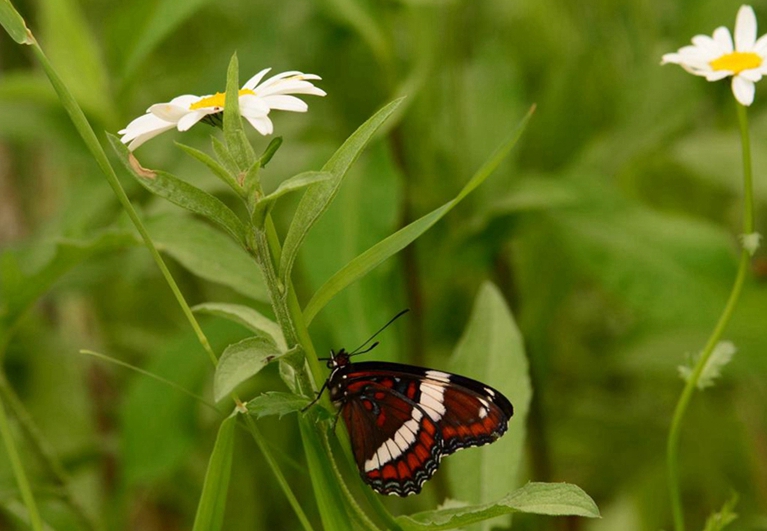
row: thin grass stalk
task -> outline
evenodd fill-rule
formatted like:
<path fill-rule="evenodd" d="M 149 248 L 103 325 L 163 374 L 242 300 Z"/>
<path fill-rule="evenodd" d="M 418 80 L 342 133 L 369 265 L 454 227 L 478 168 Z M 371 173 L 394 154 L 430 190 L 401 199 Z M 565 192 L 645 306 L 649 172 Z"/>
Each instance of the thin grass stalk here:
<path fill-rule="evenodd" d="M 668 483 L 675 531 L 686 531 L 679 482 L 678 460 L 681 425 L 688 406 L 705 366 L 729 323 L 739 300 L 749 270 L 751 254 L 744 248 L 741 252 L 737 275 L 725 308 L 694 367 L 692 373 L 687 381 L 674 412 L 667 442 Z M 754 215 L 751 154 L 747 115 L 745 107 L 736 102 L 742 145 L 744 183 L 744 217 L 743 221 L 744 235 L 752 234 L 754 230 Z"/>
<path fill-rule="evenodd" d="M 0 436 L 4 441 L 10 463 L 20 492 L 28 513 L 31 527 L 35 531 L 43 531 L 43 526 L 34 497 L 12 435 L 2 398 L 0 401 Z"/>

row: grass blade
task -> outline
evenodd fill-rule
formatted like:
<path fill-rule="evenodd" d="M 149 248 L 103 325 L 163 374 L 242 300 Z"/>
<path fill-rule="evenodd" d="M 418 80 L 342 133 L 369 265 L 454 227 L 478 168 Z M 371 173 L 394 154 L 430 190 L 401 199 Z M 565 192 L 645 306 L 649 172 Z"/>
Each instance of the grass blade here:
<path fill-rule="evenodd" d="M 499 165 L 517 142 L 534 112 L 533 106 L 512 135 L 500 146 L 474 175 L 454 199 L 396 232 L 355 258 L 335 274 L 319 288 L 303 311 L 307 326 L 324 306 L 339 292 L 366 274 L 387 259 L 402 250 L 430 228 L 484 181 Z"/>
<path fill-rule="evenodd" d="M 301 200 L 288 230 L 281 257 L 279 275 L 283 283 L 287 284 L 291 271 L 299 250 L 306 236 L 316 222 L 327 209 L 337 193 L 348 170 L 380 127 L 402 102 L 402 97 L 386 105 L 357 129 L 343 144 L 323 167 L 321 171 L 332 173 L 332 179 L 311 186 L 307 190 Z"/>
<path fill-rule="evenodd" d="M 34 531 L 42 531 L 43 527 L 42 520 L 38 512 L 37 506 L 19 454 L 12 435 L 2 400 L 0 400 L 0 436 L 4 441 L 10 463 L 30 519 L 31 527 Z"/>
<path fill-rule="evenodd" d="M 234 428 L 236 424 L 236 414 L 232 414 L 221 423 L 214 448 L 209 461 L 202 492 L 196 513 L 193 531 L 219 531 L 222 527 L 231 471 L 234 435 Z"/>

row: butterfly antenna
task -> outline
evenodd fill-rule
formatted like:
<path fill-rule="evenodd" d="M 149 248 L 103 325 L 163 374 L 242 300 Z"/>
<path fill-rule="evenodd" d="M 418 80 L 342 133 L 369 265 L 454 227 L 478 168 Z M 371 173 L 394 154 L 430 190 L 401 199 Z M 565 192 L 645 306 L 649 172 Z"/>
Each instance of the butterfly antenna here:
<path fill-rule="evenodd" d="M 382 327 L 363 343 L 355 349 L 348 355 L 355 355 L 362 354 L 371 350 L 377 346 L 378 342 L 374 343 L 371 347 L 363 351 L 359 350 L 362 349 L 379 334 L 389 326 L 400 317 L 410 311 L 409 309 L 405 309 L 401 311 L 391 319 Z"/>

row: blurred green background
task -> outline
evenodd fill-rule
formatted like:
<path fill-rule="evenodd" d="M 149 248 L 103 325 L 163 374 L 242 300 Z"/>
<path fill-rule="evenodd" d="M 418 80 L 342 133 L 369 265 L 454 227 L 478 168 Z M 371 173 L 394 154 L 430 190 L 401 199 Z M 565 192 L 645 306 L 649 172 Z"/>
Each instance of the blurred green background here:
<path fill-rule="evenodd" d="M 347 136 L 385 102 L 407 94 L 406 110 L 356 164 L 332 207 L 312 232 L 301 254 L 295 280 L 303 303 L 332 273 L 378 240 L 451 199 L 534 102 L 538 110 L 510 159 L 477 191 L 419 241 L 334 299 L 311 326 L 318 350 L 355 346 L 404 306 L 414 311 L 386 333 L 370 359 L 387 359 L 444 368 L 467 322 L 477 290 L 486 279 L 498 284 L 521 328 L 530 362 L 534 393 L 528 425 L 524 475 L 531 480 L 575 482 L 595 499 L 605 517 L 600 521 L 519 516 L 514 529 L 651 530 L 671 527 L 665 472 L 665 438 L 682 383 L 676 369 L 701 349 L 724 305 L 735 274 L 740 229 L 742 176 L 735 108 L 728 82 L 710 84 L 674 66 L 659 67 L 660 57 L 722 24 L 732 28 L 739 3 L 719 0 L 482 0 L 342 0 L 265 2 L 40 0 L 15 3 L 99 131 L 116 132 L 150 105 L 184 93 L 207 94 L 224 89 L 227 60 L 237 51 L 243 80 L 265 67 L 321 74 L 327 98 L 307 98 L 309 114 L 273 113 L 276 131 L 286 142 L 262 175 L 267 191 L 299 171 L 318 169 Z M 138 374 L 77 353 L 87 347 L 144 368 L 209 397 L 212 369 L 154 263 L 130 232 L 125 217 L 28 49 L 1 34 L 0 43 L 0 343 L 3 373 L 72 477 L 80 503 L 112 529 L 189 530 L 219 419 L 193 400 Z M 716 387 L 696 393 L 683 429 L 680 465 L 689 528 L 695 529 L 736 490 L 740 495 L 738 529 L 767 529 L 767 254 L 760 250 L 732 325 L 725 335 L 739 350 Z M 176 238 L 179 211 L 123 178 L 132 200 L 140 208 L 190 303 L 230 300 L 271 313 L 255 267 L 245 261 L 235 276 L 218 272 L 217 261 L 241 258 L 194 219 L 196 238 Z M 239 434 L 225 529 L 294 529 L 298 523 L 251 439 Z M 168 170 L 234 204 L 228 190 L 173 145 L 174 139 L 208 151 L 211 128 L 201 124 L 183 135 L 172 130 L 137 151 L 144 166 Z M 295 421 L 262 420 L 263 430 L 311 517 L 315 515 Z M 767 92 L 760 85 L 751 108 L 758 232 L 767 232 L 762 214 L 767 196 Z M 45 517 L 58 531 L 80 527 L 14 423 Z M 4 451 L 0 453 L 0 529 L 20 529 L 18 493 Z M 396 513 L 435 508 L 446 492 L 438 475 L 418 498 L 384 501 Z M 244 328 L 209 317 L 202 322 L 217 351 L 246 335 Z M 272 367 L 250 383 L 245 394 L 284 387 Z M 277 210 L 277 225 L 284 235 L 294 198 Z M 767 29 L 767 3 L 753 5 Z M 269 141 L 251 132 L 257 151 Z"/>

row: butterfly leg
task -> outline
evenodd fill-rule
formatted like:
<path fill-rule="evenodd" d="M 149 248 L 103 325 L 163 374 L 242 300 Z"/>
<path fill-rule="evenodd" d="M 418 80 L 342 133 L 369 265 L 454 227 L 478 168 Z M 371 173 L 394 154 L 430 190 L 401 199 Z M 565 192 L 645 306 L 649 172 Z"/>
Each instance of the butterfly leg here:
<path fill-rule="evenodd" d="M 314 400 L 313 400 L 303 408 L 301 410 L 302 413 L 306 411 L 317 402 L 318 402 L 322 395 L 322 394 L 327 387 L 328 383 L 327 379 L 323 384 L 319 391 L 316 394 L 316 396 Z"/>

